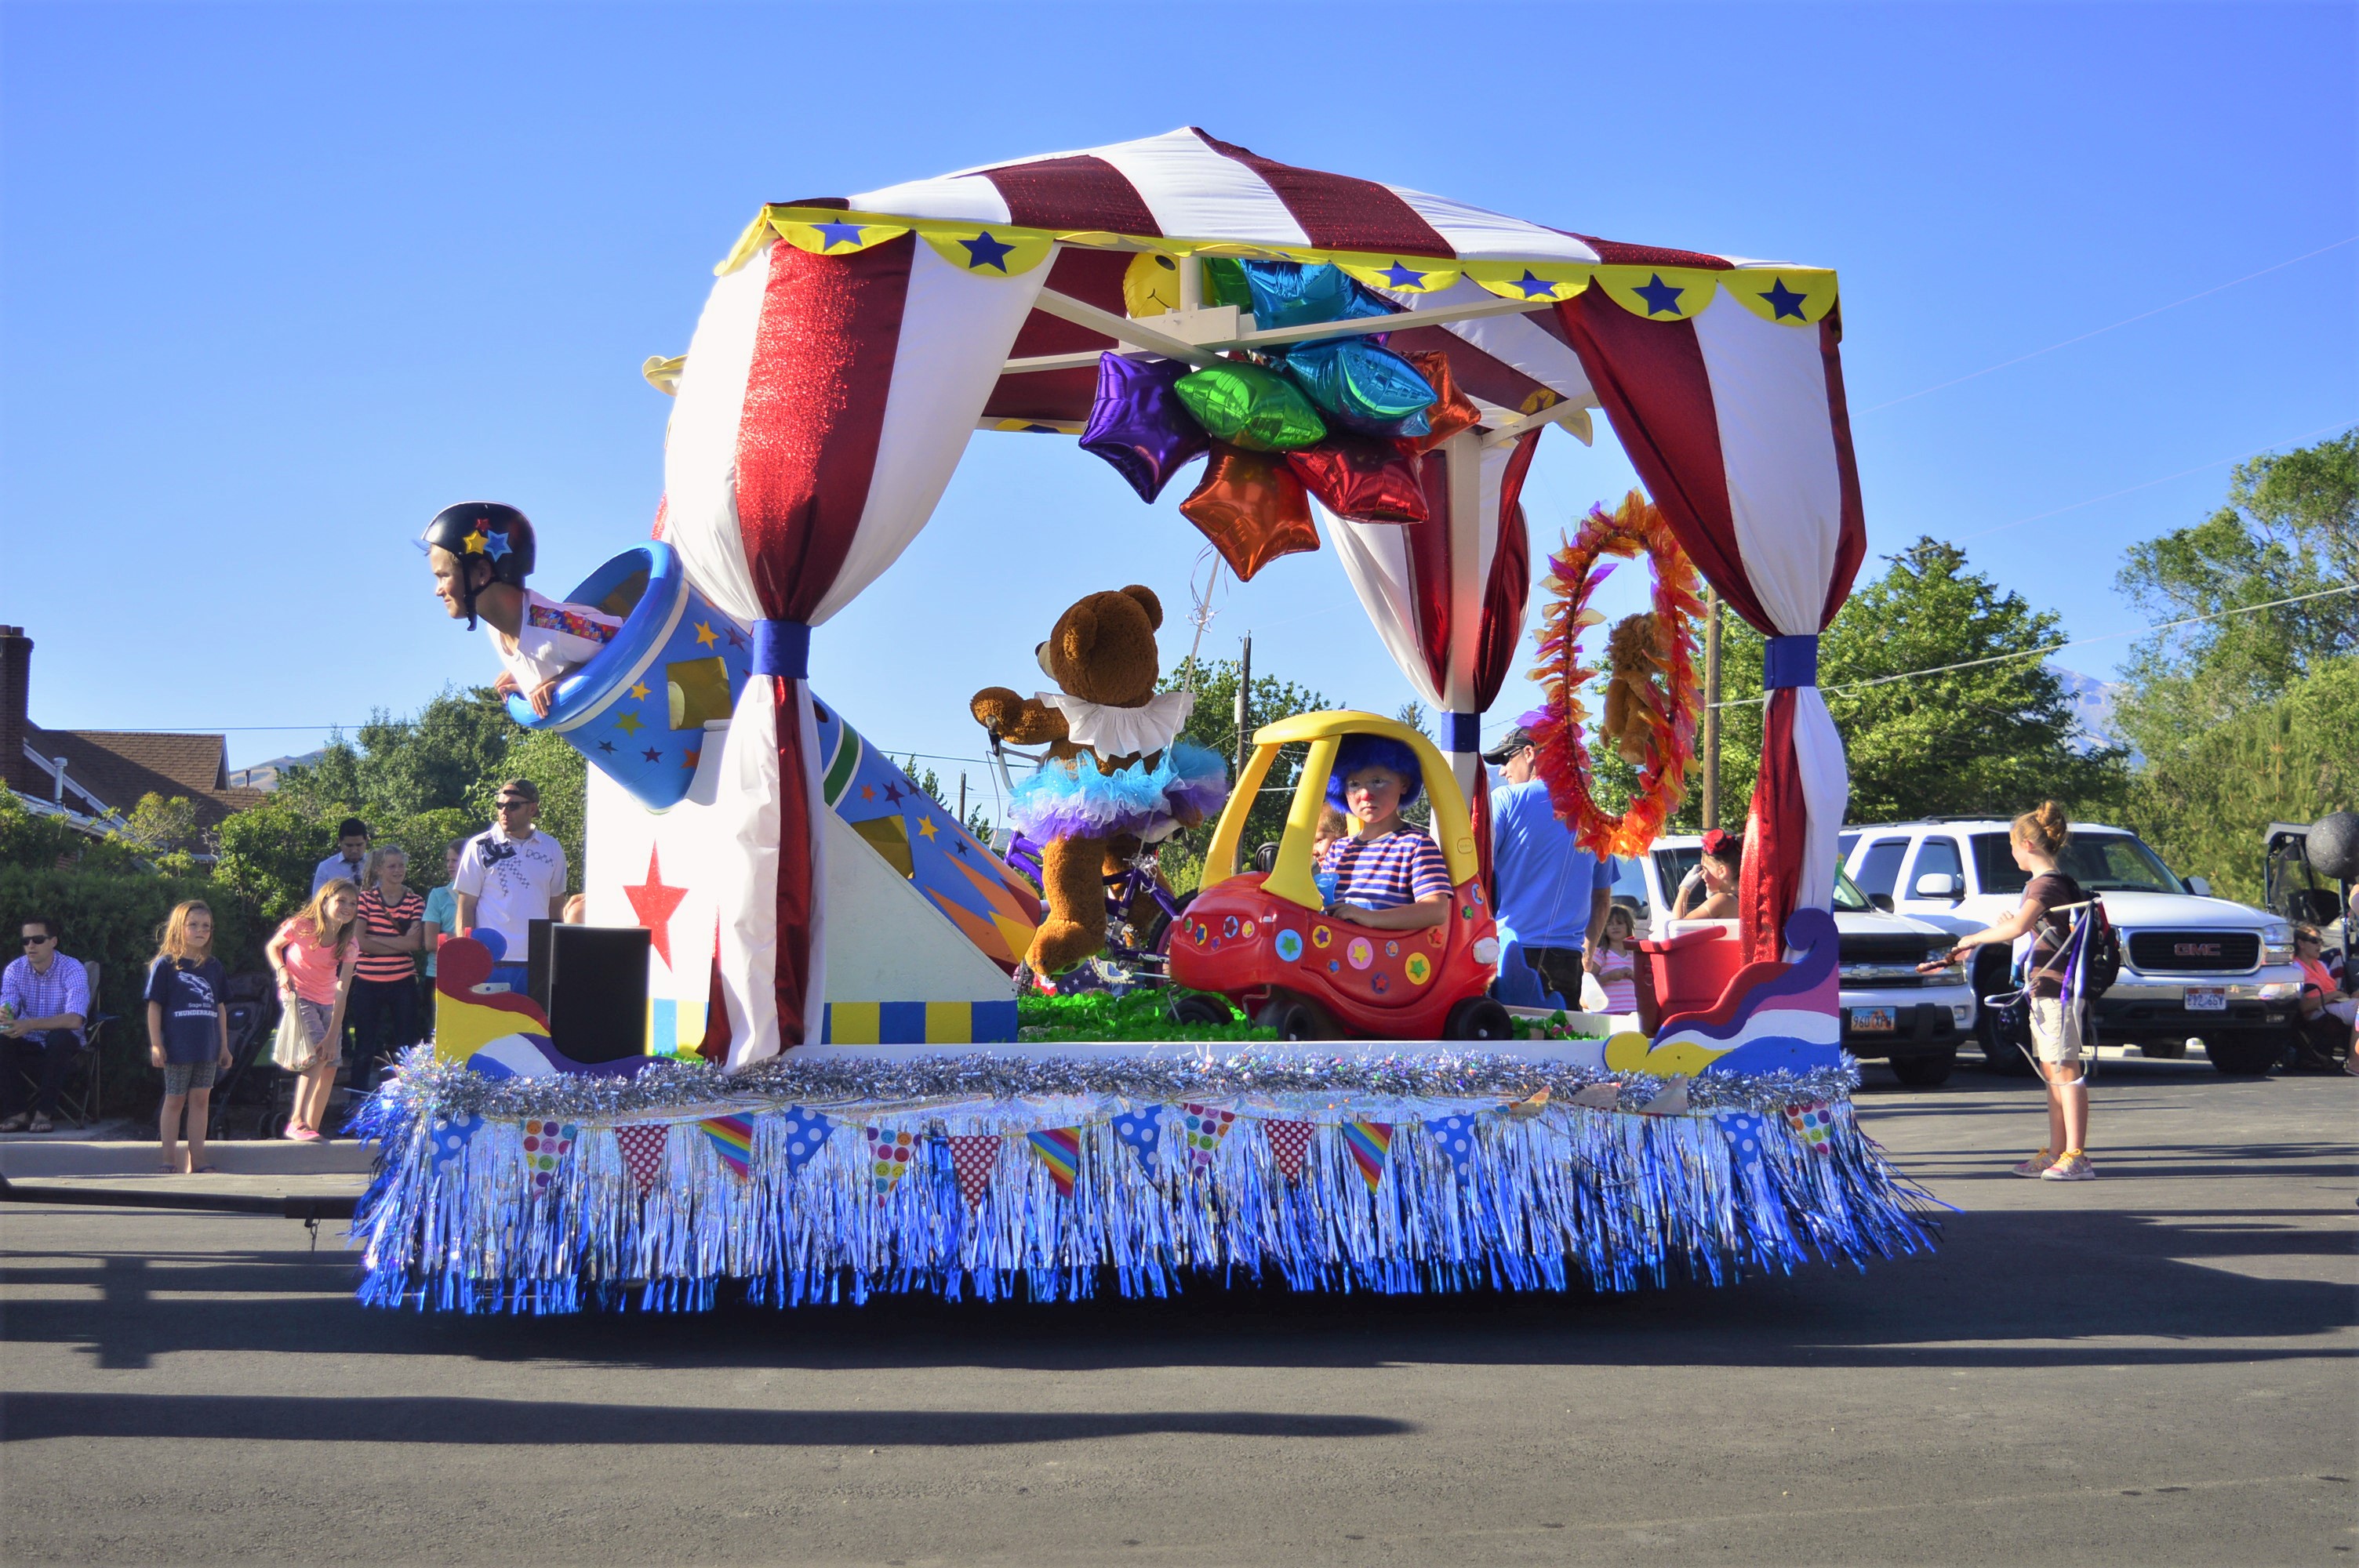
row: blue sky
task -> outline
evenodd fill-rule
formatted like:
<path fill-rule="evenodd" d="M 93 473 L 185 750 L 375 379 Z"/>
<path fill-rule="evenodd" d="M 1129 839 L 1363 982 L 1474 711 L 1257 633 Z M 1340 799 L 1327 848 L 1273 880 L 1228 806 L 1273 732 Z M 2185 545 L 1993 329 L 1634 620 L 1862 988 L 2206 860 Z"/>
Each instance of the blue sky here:
<path fill-rule="evenodd" d="M 34 719 L 56 727 L 229 728 L 236 764 L 316 744 L 322 731 L 246 727 L 349 723 L 493 674 L 486 647 L 440 618 L 410 539 L 441 503 L 486 495 L 522 505 L 542 530 L 544 588 L 560 591 L 646 532 L 660 487 L 665 400 L 637 376 L 643 357 L 683 350 L 717 260 L 757 206 L 1195 124 L 1274 157 L 1430 189 L 1537 221 L 1626 240 L 1832 265 L 1843 277 L 1846 370 L 1874 553 L 1936 535 L 2084 637 L 2143 623 L 2111 587 L 2124 548 L 2216 505 L 2233 457 L 2320 437 L 2359 416 L 2359 245 L 2345 245 L 2024 363 L 1925 390 L 2359 235 L 2354 9 L 2346 5 L 1431 6 L 138 5 L 9 4 L 0 13 L 0 507 L 7 539 L 0 615 L 34 634 Z M 955 756 L 980 750 L 964 699 L 980 684 L 1026 684 L 1033 643 L 1080 592 L 1137 579 L 1182 604 L 1201 543 L 1172 503 L 1143 508 L 1105 466 L 1055 437 L 978 436 L 928 533 L 813 645 L 813 686 L 881 745 Z M 1286 559 L 1223 598 L 1205 651 L 1224 657 L 1253 630 L 1257 665 L 1385 712 L 1409 697 L 1328 556 Z M 1633 481 L 1602 419 L 1594 450 L 1551 432 L 1526 494 L 1537 547 Z M 2120 638 L 2061 660 L 2102 676 L 2129 646 Z M 1494 714 L 1529 705 L 1518 682 Z"/>

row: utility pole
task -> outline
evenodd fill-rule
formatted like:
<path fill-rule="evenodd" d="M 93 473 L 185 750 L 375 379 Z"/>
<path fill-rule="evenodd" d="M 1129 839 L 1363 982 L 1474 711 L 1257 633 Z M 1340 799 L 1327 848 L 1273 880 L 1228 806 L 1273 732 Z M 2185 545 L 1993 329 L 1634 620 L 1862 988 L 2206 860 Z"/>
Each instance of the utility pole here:
<path fill-rule="evenodd" d="M 1234 715 L 1237 731 L 1235 759 L 1238 778 L 1242 777 L 1251 753 L 1250 708 L 1252 637 L 1249 632 L 1244 636 Z"/>
<path fill-rule="evenodd" d="M 962 770 L 960 775 L 958 815 L 959 824 L 963 827 L 967 820 L 967 797 L 968 790 L 967 774 Z"/>
<path fill-rule="evenodd" d="M 1707 589 L 1705 599 L 1705 662 L 1703 693 L 1703 762 L 1701 808 L 1701 827 L 1708 831 L 1720 826 L 1719 798 L 1721 662 L 1723 604 L 1715 589 Z"/>

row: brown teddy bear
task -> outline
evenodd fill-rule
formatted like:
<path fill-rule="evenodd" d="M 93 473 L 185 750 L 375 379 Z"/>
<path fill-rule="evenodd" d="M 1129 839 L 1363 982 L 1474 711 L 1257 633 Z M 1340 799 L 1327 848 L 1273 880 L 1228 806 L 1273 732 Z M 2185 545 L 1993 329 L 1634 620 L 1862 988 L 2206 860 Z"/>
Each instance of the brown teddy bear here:
<path fill-rule="evenodd" d="M 1038 650 L 1038 663 L 1058 688 L 1026 698 L 1007 687 L 987 687 L 971 699 L 973 716 L 999 740 L 1020 745 L 1048 743 L 1049 760 L 1016 789 L 1009 814 L 1020 830 L 1042 844 L 1042 892 L 1048 909 L 1026 958 L 1038 975 L 1058 974 L 1103 951 L 1107 915 L 1104 877 L 1138 847 L 1201 822 L 1227 798 L 1226 765 L 1217 754 L 1178 738 L 1192 709 L 1193 693 L 1156 691 L 1160 664 L 1154 634 L 1163 620 L 1158 598 L 1148 589 L 1134 585 L 1116 591 L 1092 593 L 1066 610 Z"/>
<path fill-rule="evenodd" d="M 1658 619 L 1652 611 L 1630 615 L 1612 628 L 1608 646 L 1609 682 L 1601 728 L 1602 737 L 1614 743 L 1624 761 L 1635 766 L 1645 763 L 1650 714 L 1659 718 L 1669 711 L 1669 698 L 1658 678 L 1668 674 L 1669 663 Z"/>

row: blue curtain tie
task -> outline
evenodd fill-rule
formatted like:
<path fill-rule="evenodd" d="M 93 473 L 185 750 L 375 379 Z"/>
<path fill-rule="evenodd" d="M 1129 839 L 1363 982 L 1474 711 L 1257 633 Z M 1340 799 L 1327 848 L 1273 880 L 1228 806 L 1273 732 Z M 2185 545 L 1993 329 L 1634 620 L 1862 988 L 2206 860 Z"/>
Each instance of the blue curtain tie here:
<path fill-rule="evenodd" d="M 1454 753 L 1476 752 L 1481 750 L 1480 741 L 1481 717 L 1480 713 L 1452 712 L 1447 715 L 1448 723 L 1447 730 L 1448 741 L 1443 750 Z"/>
<path fill-rule="evenodd" d="M 1764 658 L 1764 685 L 1767 689 L 1816 686 L 1820 638 L 1815 634 L 1776 636 L 1767 641 Z"/>
<path fill-rule="evenodd" d="M 808 679 L 808 659 L 811 630 L 810 624 L 795 621 L 765 619 L 754 622 L 751 671 L 756 675 L 795 679 Z"/>

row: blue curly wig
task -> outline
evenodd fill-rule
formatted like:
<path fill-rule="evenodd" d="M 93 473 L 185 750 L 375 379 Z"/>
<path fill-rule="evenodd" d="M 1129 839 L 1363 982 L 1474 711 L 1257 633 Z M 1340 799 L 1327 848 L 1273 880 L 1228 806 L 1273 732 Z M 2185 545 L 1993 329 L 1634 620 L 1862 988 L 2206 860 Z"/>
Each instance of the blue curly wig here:
<path fill-rule="evenodd" d="M 1327 799 L 1334 808 L 1348 813 L 1344 790 L 1345 782 L 1355 770 L 1379 765 L 1401 776 L 1406 781 L 1400 805 L 1404 808 L 1419 799 L 1422 790 L 1422 771 L 1413 750 L 1402 741 L 1380 735 L 1355 732 L 1342 737 L 1327 785 Z"/>

